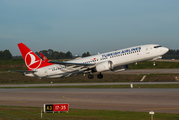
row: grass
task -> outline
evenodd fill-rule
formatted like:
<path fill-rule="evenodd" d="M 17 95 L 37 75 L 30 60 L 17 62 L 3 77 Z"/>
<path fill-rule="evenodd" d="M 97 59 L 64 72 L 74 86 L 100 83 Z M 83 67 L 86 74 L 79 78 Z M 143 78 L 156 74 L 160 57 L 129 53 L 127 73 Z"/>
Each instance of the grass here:
<path fill-rule="evenodd" d="M 23 60 L 13 61 L 14 60 L 11 60 L 7 61 L 0 61 L 0 65 L 14 65 L 25 64 Z"/>
<path fill-rule="evenodd" d="M 129 69 L 162 69 L 175 68 L 179 68 L 179 63 L 177 62 L 165 62 L 157 61 L 156 64 L 158 65 L 154 66 L 153 65 L 153 61 L 146 61 L 142 62 L 139 62 L 138 65 L 132 64 L 129 65 Z"/>
<path fill-rule="evenodd" d="M 86 83 L 107 82 L 125 82 L 140 81 L 140 79 L 144 76 L 142 75 L 127 75 L 111 74 L 104 74 L 104 78 L 103 79 L 99 79 L 97 78 L 97 74 L 94 74 L 94 79 L 88 79 L 88 77 L 86 76 L 81 75 L 72 77 L 64 78 L 54 79 L 50 79 L 44 78 L 40 79 L 31 77 L 27 77 L 23 75 L 21 74 L 23 73 L 0 73 L 0 84 L 32 84 L 37 83 L 35 84 L 42 83 L 52 83 L 50 82 L 57 83 Z"/>
<path fill-rule="evenodd" d="M 145 120 L 150 119 L 150 116 L 148 112 L 130 112 L 122 111 L 104 110 L 96 110 L 78 109 L 71 109 L 70 108 L 69 113 L 62 112 L 64 113 L 44 113 L 43 115 L 43 119 L 46 120 L 57 120 L 61 119 L 66 120 L 93 120 L 120 120 Z M 22 119 L 37 120 L 41 119 L 41 113 L 40 115 L 41 109 L 40 107 L 24 107 L 4 106 L 0 106 L 0 120 L 12 120 L 16 119 L 17 120 Z M 154 116 L 154 120 L 178 120 L 179 118 L 179 114 L 161 113 L 155 113 Z"/>
<path fill-rule="evenodd" d="M 24 61 L 15 61 L 9 60 L 11 61 L 0 61 L 0 71 L 4 71 L 15 70 L 27 70 L 27 66 L 26 68 Z"/>
<path fill-rule="evenodd" d="M 49 83 L 53 82 L 54 83 L 94 83 L 111 82 L 139 82 L 142 78 L 145 75 L 139 74 L 141 75 L 132 74 L 134 75 L 124 74 L 102 74 L 104 75 L 103 79 L 99 79 L 97 78 L 97 74 L 94 74 L 94 79 L 88 79 L 88 77 L 86 76 L 81 75 L 72 77 L 64 78 L 54 79 L 50 79 L 44 78 L 40 79 L 36 78 L 23 76 L 22 73 L 15 73 L 1 72 L 0 75 L 0 84 L 34 84 Z M 175 78 L 175 77 L 179 76 L 179 74 L 149 74 L 151 75 L 147 75 L 144 81 L 145 82 L 162 81 L 176 81 Z"/>

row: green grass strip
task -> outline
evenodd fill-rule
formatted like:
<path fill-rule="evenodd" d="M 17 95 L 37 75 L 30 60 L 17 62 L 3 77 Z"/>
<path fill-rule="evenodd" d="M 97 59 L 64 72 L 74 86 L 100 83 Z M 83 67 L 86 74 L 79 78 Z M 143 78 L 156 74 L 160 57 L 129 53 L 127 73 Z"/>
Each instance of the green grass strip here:
<path fill-rule="evenodd" d="M 70 108 L 69 113 L 64 112 L 60 113 L 43 113 L 43 118 L 44 120 L 48 118 L 49 118 L 53 120 L 61 120 L 59 119 L 68 120 L 108 120 L 149 120 L 151 119 L 149 113 L 147 112 L 129 112 L 125 111 L 107 110 L 97 110 L 79 109 L 71 109 Z M 13 115 L 22 117 L 24 119 L 40 119 L 41 117 L 40 112 L 40 108 L 38 107 L 17 107 L 10 106 L 12 107 L 6 106 L 0 106 L 1 111 L 5 111 L 8 115 L 0 116 L 0 119 L 6 119 L 10 118 L 11 119 L 15 119 L 7 116 L 9 116 Z M 178 120 L 179 116 L 179 114 L 163 113 L 157 113 L 155 112 L 154 116 L 154 120 Z M 18 109 L 24 110 L 27 112 L 27 113 L 22 112 L 23 111 L 18 111 L 12 110 L 13 108 Z M 26 114 L 29 113 L 37 114 L 36 115 L 38 116 L 34 116 L 30 114 Z"/>

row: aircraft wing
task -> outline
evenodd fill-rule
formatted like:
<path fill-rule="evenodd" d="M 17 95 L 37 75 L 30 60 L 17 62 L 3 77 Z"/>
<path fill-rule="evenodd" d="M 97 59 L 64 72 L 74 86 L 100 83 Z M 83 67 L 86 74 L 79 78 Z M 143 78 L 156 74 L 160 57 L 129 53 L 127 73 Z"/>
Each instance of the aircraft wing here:
<path fill-rule="evenodd" d="M 93 67 L 97 64 L 91 63 L 77 63 L 67 62 L 53 61 L 47 61 L 50 63 L 58 64 L 62 65 L 71 66 L 75 66 L 88 67 Z"/>

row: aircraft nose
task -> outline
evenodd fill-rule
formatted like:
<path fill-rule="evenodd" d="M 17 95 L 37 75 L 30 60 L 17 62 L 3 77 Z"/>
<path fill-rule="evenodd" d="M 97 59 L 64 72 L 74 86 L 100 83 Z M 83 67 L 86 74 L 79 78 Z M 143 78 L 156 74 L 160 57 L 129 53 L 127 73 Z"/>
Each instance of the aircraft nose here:
<path fill-rule="evenodd" d="M 163 47 L 163 52 L 166 53 L 170 50 L 169 49 L 165 47 Z"/>

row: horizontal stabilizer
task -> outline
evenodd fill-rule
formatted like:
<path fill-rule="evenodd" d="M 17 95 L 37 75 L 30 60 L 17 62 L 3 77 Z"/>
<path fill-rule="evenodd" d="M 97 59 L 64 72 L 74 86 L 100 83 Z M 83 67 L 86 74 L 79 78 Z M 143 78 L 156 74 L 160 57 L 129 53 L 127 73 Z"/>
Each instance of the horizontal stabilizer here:
<path fill-rule="evenodd" d="M 13 71 L 9 70 L 8 72 L 10 73 L 13 72 L 17 72 L 24 73 L 28 74 L 29 73 L 33 73 L 37 71 L 31 71 L 25 70 Z"/>

